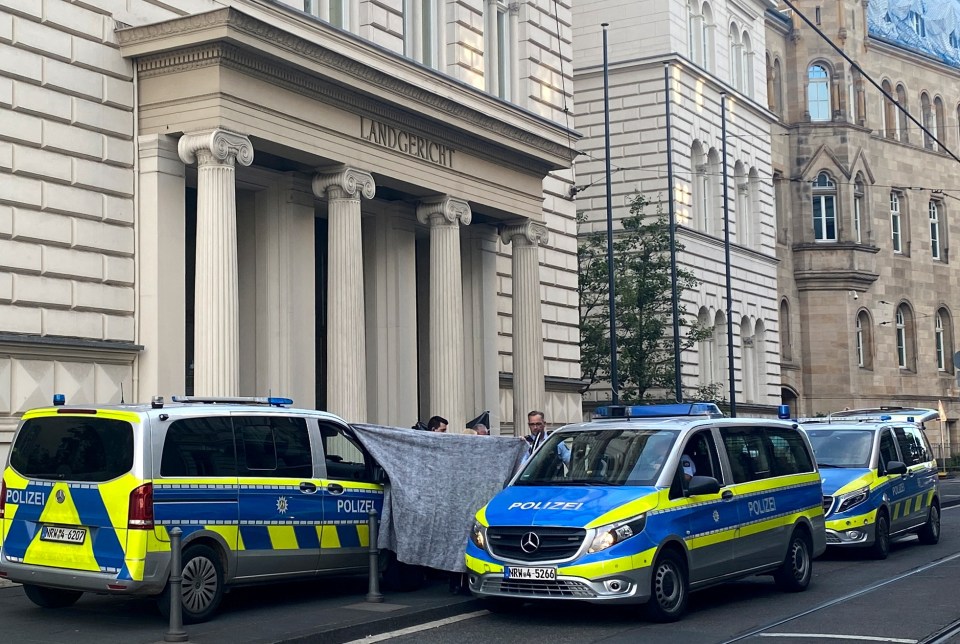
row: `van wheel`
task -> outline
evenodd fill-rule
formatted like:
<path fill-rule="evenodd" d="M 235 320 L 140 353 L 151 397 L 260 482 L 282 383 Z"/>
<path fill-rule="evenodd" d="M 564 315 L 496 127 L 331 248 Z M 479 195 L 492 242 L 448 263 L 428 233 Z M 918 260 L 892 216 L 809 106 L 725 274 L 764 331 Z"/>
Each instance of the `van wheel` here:
<path fill-rule="evenodd" d="M 38 606 L 45 608 L 61 608 L 70 606 L 76 603 L 82 595 L 82 591 L 67 590 L 51 588 L 26 584 L 22 586 L 28 599 Z"/>
<path fill-rule="evenodd" d="M 805 590 L 809 585 L 812 575 L 812 566 L 811 547 L 806 533 L 801 529 L 796 529 L 792 535 L 786 556 L 780 567 L 774 574 L 775 583 L 783 590 L 790 592 L 799 592 Z"/>
<path fill-rule="evenodd" d="M 926 545 L 936 545 L 939 541 L 941 529 L 940 520 L 940 511 L 938 505 L 934 504 L 930 506 L 928 520 L 918 531 L 919 542 Z"/>
<path fill-rule="evenodd" d="M 686 610 L 688 597 L 688 586 L 686 565 L 681 556 L 671 550 L 665 550 L 657 558 L 652 569 L 651 588 L 651 596 L 647 606 L 647 614 L 653 621 L 662 622 L 673 622 L 679 620 Z"/>
<path fill-rule="evenodd" d="M 182 562 L 181 608 L 184 624 L 198 623 L 208 620 L 219 607 L 224 593 L 224 577 L 223 568 L 218 554 L 213 548 L 203 545 L 193 545 L 184 552 Z M 164 617 L 169 618 L 170 608 L 170 586 L 169 581 L 158 599 L 158 606 Z"/>
<path fill-rule="evenodd" d="M 875 535 L 874 542 L 868 552 L 873 559 L 882 560 L 886 559 L 889 553 L 890 546 L 889 523 L 886 512 L 881 510 L 878 514 L 875 526 Z"/>

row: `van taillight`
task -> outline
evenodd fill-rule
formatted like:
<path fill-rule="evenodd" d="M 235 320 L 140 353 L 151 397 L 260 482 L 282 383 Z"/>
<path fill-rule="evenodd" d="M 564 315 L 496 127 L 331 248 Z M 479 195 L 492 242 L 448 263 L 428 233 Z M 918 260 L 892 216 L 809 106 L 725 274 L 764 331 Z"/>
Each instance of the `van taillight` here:
<path fill-rule="evenodd" d="M 5 480 L 0 481 L 0 519 L 6 518 L 5 517 L 6 487 Z"/>
<path fill-rule="evenodd" d="M 153 491 L 153 487 L 152 483 L 147 483 L 138 487 L 131 491 L 130 496 L 128 518 L 128 529 L 143 529 L 150 530 L 154 528 Z"/>

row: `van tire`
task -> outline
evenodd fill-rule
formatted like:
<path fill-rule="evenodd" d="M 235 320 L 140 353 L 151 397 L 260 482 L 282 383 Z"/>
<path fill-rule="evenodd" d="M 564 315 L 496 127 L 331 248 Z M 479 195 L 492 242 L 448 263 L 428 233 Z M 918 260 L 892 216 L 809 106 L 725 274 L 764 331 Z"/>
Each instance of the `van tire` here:
<path fill-rule="evenodd" d="M 679 621 L 686 610 L 689 592 L 686 563 L 680 555 L 672 550 L 664 550 L 657 557 L 651 571 L 651 595 L 646 607 L 648 617 L 653 621 L 663 623 Z"/>
<path fill-rule="evenodd" d="M 809 585 L 812 575 L 812 562 L 810 538 L 803 528 L 796 528 L 792 535 L 785 558 L 779 569 L 774 574 L 774 579 L 778 587 L 787 592 L 800 592 L 805 590 Z"/>
<path fill-rule="evenodd" d="M 874 542 L 870 548 L 869 553 L 870 557 L 877 560 L 885 560 L 888 556 L 890 547 L 889 520 L 885 510 L 879 510 L 875 525 L 875 529 Z"/>
<path fill-rule="evenodd" d="M 181 610 L 184 624 L 193 624 L 207 621 L 218 609 L 224 595 L 224 578 L 223 567 L 218 553 L 209 546 L 199 544 L 188 547 L 183 553 L 182 562 Z M 169 581 L 158 599 L 158 607 L 164 618 L 169 618 L 170 610 L 170 586 Z"/>
<path fill-rule="evenodd" d="M 926 545 L 934 545 L 939 542 L 941 529 L 940 520 L 940 511 L 938 505 L 935 503 L 930 506 L 929 511 L 928 520 L 917 532 L 920 543 Z"/>
<path fill-rule="evenodd" d="M 39 607 L 54 609 L 67 607 L 76 603 L 82 595 L 82 591 L 58 589 L 28 584 L 24 584 L 23 589 L 28 599 Z"/>

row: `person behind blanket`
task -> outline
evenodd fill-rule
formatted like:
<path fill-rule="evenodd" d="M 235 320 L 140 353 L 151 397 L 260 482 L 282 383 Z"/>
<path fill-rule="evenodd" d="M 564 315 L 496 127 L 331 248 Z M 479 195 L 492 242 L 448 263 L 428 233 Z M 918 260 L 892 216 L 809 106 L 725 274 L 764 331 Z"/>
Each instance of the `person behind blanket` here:
<path fill-rule="evenodd" d="M 489 430 L 485 424 L 481 423 L 477 423 L 473 428 L 467 428 L 465 431 L 466 434 L 471 435 L 478 435 L 485 436 L 490 435 Z"/>
<path fill-rule="evenodd" d="M 445 418 L 438 416 L 434 416 L 429 419 L 427 426 L 427 430 L 435 432 L 447 432 L 448 422 Z"/>
<path fill-rule="evenodd" d="M 534 410 L 528 413 L 528 427 L 531 433 L 523 438 L 528 444 L 527 451 L 522 462 L 526 462 L 535 450 L 543 443 L 546 438 L 546 434 L 545 430 L 546 426 L 544 412 Z M 557 453 L 562 462 L 568 466 L 570 459 L 570 450 L 568 446 L 562 442 L 558 444 Z"/>

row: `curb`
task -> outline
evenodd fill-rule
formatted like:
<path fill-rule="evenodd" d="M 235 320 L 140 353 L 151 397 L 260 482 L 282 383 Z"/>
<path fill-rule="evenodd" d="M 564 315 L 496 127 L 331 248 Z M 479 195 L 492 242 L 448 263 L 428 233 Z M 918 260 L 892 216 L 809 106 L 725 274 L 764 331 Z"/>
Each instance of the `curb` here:
<path fill-rule="evenodd" d="M 345 626 L 326 629 L 321 628 L 309 634 L 276 640 L 276 644 L 341 644 L 366 637 L 423 624 L 429 622 L 481 609 L 484 601 L 472 597 L 456 603 L 438 606 L 422 610 L 414 610 Z"/>

